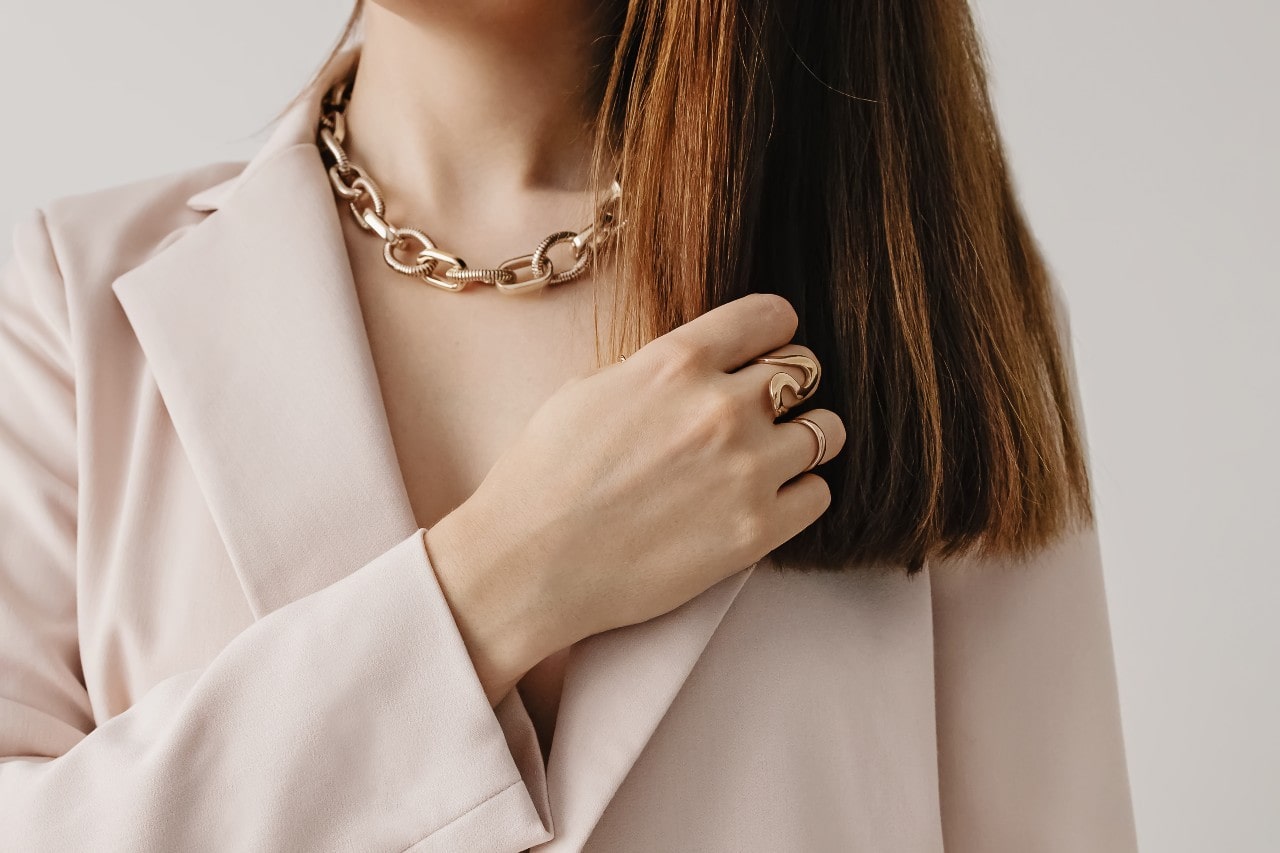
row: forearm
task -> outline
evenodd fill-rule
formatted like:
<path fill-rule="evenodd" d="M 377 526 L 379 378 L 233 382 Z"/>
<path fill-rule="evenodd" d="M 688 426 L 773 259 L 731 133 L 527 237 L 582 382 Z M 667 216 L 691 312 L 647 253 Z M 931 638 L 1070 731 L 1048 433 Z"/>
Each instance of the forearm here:
<path fill-rule="evenodd" d="M 496 706 L 531 668 L 558 648 L 557 641 L 538 622 L 532 596 L 519 581 L 524 576 L 513 569 L 513 559 L 504 559 L 469 519 L 465 508 L 458 508 L 426 532 L 426 548 L 441 589 L 448 603 L 490 704 Z"/>

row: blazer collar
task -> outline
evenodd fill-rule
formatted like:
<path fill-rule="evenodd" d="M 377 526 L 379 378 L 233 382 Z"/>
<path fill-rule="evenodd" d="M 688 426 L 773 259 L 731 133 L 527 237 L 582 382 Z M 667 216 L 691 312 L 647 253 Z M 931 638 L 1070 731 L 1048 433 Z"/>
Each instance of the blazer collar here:
<path fill-rule="evenodd" d="M 393 446 L 338 216 L 338 210 L 314 138 L 315 121 L 331 75 L 312 84 L 238 176 L 193 195 L 188 204 L 211 214 L 113 283 L 187 454 L 253 612 L 259 617 L 342 578 L 417 529 Z M 539 850 L 579 850 L 666 712 L 754 565 L 724 580 L 663 617 L 587 638 L 570 655 L 545 785 L 554 815 L 555 838 Z M 332 74 L 342 73 L 357 56 L 354 50 L 343 55 Z"/>

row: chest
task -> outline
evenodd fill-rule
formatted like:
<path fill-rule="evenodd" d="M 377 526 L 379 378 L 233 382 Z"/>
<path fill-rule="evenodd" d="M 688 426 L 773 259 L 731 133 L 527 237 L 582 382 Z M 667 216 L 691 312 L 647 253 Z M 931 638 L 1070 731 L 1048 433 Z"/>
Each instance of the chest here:
<path fill-rule="evenodd" d="M 536 410 L 569 378 L 590 372 L 595 366 L 596 321 L 593 306 L 596 282 L 591 277 L 528 294 L 508 295 L 486 285 L 473 285 L 455 294 L 387 269 L 379 260 L 356 265 L 356 285 L 393 441 L 417 522 L 427 528 L 468 498 Z"/>
<path fill-rule="evenodd" d="M 454 294 L 400 274 L 364 257 L 363 245 L 352 249 L 356 286 L 398 461 L 418 525 L 428 528 L 468 498 L 536 410 L 569 378 L 590 372 L 595 366 L 597 280 L 587 278 L 530 294 L 506 295 L 482 284 Z M 518 686 L 537 731 L 544 753 L 550 748 L 568 653 L 567 648 L 539 663 Z"/>

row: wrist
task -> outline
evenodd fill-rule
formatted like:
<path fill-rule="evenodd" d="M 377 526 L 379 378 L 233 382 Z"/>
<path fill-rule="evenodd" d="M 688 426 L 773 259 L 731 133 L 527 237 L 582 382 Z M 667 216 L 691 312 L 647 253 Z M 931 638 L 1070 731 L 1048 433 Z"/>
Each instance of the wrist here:
<path fill-rule="evenodd" d="M 531 598 L 520 586 L 521 567 L 495 553 L 489 542 L 477 532 L 485 528 L 471 524 L 467 513 L 460 506 L 425 533 L 428 557 L 491 705 L 496 705 L 532 667 L 554 650 L 546 650 L 529 604 Z"/>

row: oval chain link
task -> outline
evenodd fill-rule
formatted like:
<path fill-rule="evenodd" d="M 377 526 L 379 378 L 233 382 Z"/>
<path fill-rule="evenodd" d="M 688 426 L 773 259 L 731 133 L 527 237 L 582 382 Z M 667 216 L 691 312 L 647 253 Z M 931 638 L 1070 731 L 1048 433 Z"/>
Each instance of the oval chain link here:
<path fill-rule="evenodd" d="M 543 239 L 532 253 L 512 258 L 492 268 L 472 268 L 461 258 L 443 250 L 421 229 L 397 226 L 386 218 L 386 200 L 380 186 L 361 166 L 351 162 L 343 146 L 346 134 L 345 108 L 350 94 L 351 77 L 333 85 L 323 104 L 317 140 L 335 194 L 347 204 L 358 226 L 384 240 L 383 257 L 388 267 L 402 274 L 412 276 L 444 290 L 458 292 L 471 283 L 488 283 L 504 294 L 522 293 L 572 281 L 588 273 L 598 253 L 609 245 L 619 229 L 614 214 L 622 189 L 616 180 L 592 222 L 580 231 L 558 231 Z M 554 246 L 566 243 L 571 244 L 575 264 L 559 273 L 548 254 Z M 443 276 L 436 272 L 443 265 Z"/>

